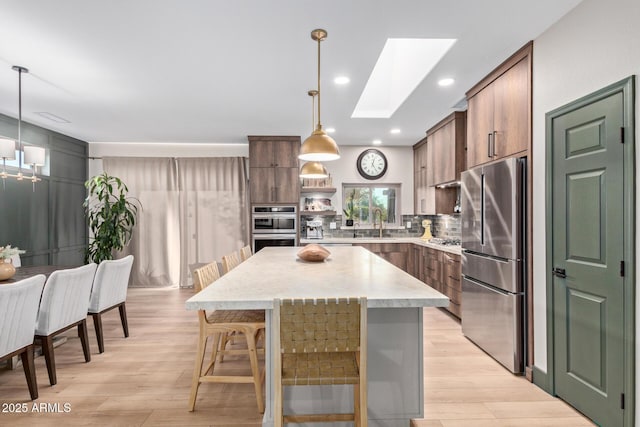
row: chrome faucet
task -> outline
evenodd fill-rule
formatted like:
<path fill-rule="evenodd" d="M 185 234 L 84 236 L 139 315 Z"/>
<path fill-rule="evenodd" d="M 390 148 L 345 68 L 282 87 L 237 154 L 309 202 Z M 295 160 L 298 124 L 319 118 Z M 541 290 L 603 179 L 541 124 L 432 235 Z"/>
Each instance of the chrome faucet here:
<path fill-rule="evenodd" d="M 377 212 L 378 213 L 380 218 L 379 231 L 379 237 L 382 238 L 382 212 L 381 208 L 377 207 L 373 208 L 373 226 L 375 230 L 376 224 L 376 220 L 375 222 L 376 216 Z"/>

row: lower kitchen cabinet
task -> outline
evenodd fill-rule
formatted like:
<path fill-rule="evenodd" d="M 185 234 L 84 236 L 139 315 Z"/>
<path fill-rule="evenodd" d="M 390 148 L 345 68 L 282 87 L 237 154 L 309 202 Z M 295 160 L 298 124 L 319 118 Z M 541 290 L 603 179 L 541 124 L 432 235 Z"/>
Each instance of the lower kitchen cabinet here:
<path fill-rule="evenodd" d="M 461 286 L 461 271 L 460 256 L 443 252 L 443 265 L 444 269 L 443 280 L 443 288 L 442 292 L 450 299 L 448 310 L 457 317 L 461 319 L 461 295 L 462 291 Z"/>
<path fill-rule="evenodd" d="M 460 255 L 454 254 L 433 248 L 411 243 L 353 243 L 353 246 L 361 246 L 415 277 L 448 297 L 451 301 L 446 309 L 456 317 L 461 319 L 461 270 Z"/>
<path fill-rule="evenodd" d="M 425 278 L 424 282 L 441 293 L 443 291 L 442 286 L 442 256 L 443 252 L 432 248 L 425 248 Z"/>
<path fill-rule="evenodd" d="M 408 243 L 360 243 L 353 246 L 361 246 L 379 256 L 399 268 L 405 271 L 409 271 L 408 266 L 409 250 L 412 244 Z"/>

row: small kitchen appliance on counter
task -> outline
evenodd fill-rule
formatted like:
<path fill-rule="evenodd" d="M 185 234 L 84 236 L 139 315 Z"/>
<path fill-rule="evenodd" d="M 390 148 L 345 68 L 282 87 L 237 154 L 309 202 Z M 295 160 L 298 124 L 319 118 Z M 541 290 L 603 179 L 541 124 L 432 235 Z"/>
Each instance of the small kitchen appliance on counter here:
<path fill-rule="evenodd" d="M 422 240 L 428 241 L 433 238 L 432 234 L 431 233 L 431 220 L 425 218 L 422 222 L 422 226 L 424 229 L 424 233 L 421 237 Z"/>
<path fill-rule="evenodd" d="M 306 239 L 323 239 L 323 224 L 322 220 L 314 220 L 306 222 Z"/>

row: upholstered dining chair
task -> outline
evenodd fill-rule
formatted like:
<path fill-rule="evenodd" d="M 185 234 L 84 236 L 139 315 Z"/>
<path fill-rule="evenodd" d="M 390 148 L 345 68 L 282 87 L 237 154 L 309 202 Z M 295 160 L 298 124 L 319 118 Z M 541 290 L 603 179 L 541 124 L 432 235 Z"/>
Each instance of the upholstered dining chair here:
<path fill-rule="evenodd" d="M 312 299 L 274 300 L 273 326 L 274 396 L 274 425 L 278 427 L 286 423 L 354 421 L 356 426 L 367 427 L 367 421 L 367 302 L 364 298 L 355 298 L 316 300 Z M 344 385 L 353 384 L 354 400 L 354 411 L 350 413 L 312 414 L 283 414 L 283 386 Z"/>
<path fill-rule="evenodd" d="M 263 413 L 265 409 L 262 390 L 264 370 L 261 374 L 258 363 L 258 351 L 256 343 L 259 335 L 265 331 L 265 315 L 264 310 L 216 310 L 208 315 L 204 310 L 198 310 L 199 326 L 199 338 L 189 401 L 189 412 L 194 410 L 198 390 L 201 383 L 253 383 L 259 412 Z M 216 375 L 214 371 L 218 353 L 233 354 L 248 354 L 252 375 L 248 376 L 232 375 Z M 198 291 L 210 285 L 220 277 L 217 263 L 213 262 L 194 271 L 194 283 Z M 243 334 L 246 340 L 247 350 L 229 350 L 225 348 L 226 343 L 221 340 L 222 336 L 230 333 Z M 208 340 L 211 336 L 213 340 L 210 361 L 207 365 L 203 367 Z"/>
<path fill-rule="evenodd" d="M 240 260 L 237 252 L 233 252 L 231 253 L 226 255 L 222 257 L 222 263 L 223 273 L 225 274 L 227 273 L 240 264 Z"/>
<path fill-rule="evenodd" d="M 252 250 L 250 245 L 247 245 L 240 249 L 240 254 L 241 262 L 243 262 L 247 260 L 248 258 L 252 256 Z"/>
<path fill-rule="evenodd" d="M 103 261 L 99 264 L 94 278 L 89 305 L 88 313 L 92 316 L 98 344 L 99 353 L 104 353 L 104 342 L 102 324 L 102 314 L 113 309 L 118 308 L 125 338 L 129 336 L 128 325 L 126 311 L 126 301 L 128 285 L 130 275 L 134 258 L 132 254 L 121 259 L 115 260 L 107 260 Z"/>
<path fill-rule="evenodd" d="M 57 381 L 53 344 L 53 337 L 75 326 L 78 326 L 78 333 L 83 349 L 84 356 L 86 363 L 91 360 L 86 321 L 93 280 L 97 266 L 94 262 L 77 268 L 53 271 L 47 280 L 42 296 L 35 329 L 35 339 L 41 343 L 51 385 L 55 385 Z"/>
<path fill-rule="evenodd" d="M 35 325 L 41 296 L 46 278 L 41 274 L 10 284 L 0 285 L 0 361 L 6 360 L 18 354 L 21 356 L 24 371 L 31 398 L 33 400 L 38 399 L 38 391 L 35 371 L 33 347 Z"/>

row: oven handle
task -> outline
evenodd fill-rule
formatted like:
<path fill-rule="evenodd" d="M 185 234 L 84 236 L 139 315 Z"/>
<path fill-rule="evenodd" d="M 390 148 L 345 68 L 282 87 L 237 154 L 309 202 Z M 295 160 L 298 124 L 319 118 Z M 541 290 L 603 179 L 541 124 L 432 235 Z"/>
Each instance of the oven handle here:
<path fill-rule="evenodd" d="M 296 219 L 297 215 L 295 214 L 253 214 L 252 217 L 254 219 Z"/>
<path fill-rule="evenodd" d="M 254 234 L 253 237 L 254 240 L 277 240 L 284 239 L 295 240 L 296 238 L 296 234 Z"/>

